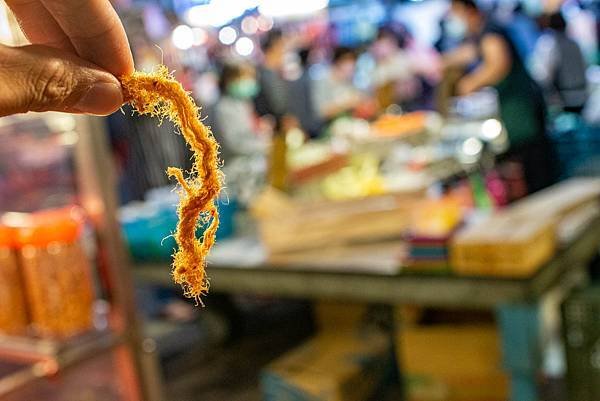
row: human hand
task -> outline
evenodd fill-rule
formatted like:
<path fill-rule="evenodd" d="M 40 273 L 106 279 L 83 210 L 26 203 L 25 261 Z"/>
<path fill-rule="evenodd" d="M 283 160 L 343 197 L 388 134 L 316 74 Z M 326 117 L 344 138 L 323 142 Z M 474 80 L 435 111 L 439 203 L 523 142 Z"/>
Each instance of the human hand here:
<path fill-rule="evenodd" d="M 132 73 L 134 69 L 132 56 L 124 29 L 114 9 L 108 0 L 4 0 L 17 18 L 23 31 L 32 44 L 20 47 L 0 46 L 0 116 L 31 111 L 57 111 L 106 115 L 118 109 L 123 103 L 121 84 L 116 77 Z"/>

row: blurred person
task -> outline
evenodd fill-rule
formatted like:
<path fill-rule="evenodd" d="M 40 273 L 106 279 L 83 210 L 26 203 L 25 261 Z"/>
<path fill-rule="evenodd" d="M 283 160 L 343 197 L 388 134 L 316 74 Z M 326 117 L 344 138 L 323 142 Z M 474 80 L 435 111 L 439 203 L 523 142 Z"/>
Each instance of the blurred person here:
<path fill-rule="evenodd" d="M 554 167 L 551 147 L 547 137 L 545 121 L 546 115 L 545 105 L 541 89 L 529 75 L 506 29 L 486 17 L 473 0 L 452 0 L 451 12 L 457 24 L 461 25 L 465 35 L 465 43 L 455 50 L 444 55 L 445 68 L 460 67 L 467 67 L 478 61 L 478 65 L 458 81 L 456 90 L 459 95 L 466 95 L 488 86 L 494 87 L 498 93 L 500 116 L 506 127 L 511 145 L 509 155 L 520 160 L 523 166 L 529 191 L 534 192 L 552 184 L 554 180 Z"/>
<path fill-rule="evenodd" d="M 279 119 L 287 113 L 287 90 L 286 83 L 282 76 L 287 48 L 286 39 L 280 30 L 274 29 L 268 33 L 262 43 L 262 49 L 264 53 L 264 61 L 257 67 L 259 92 L 255 100 L 257 112 L 262 115 L 270 115 L 277 119 Z"/>
<path fill-rule="evenodd" d="M 440 19 L 438 23 L 439 35 L 434 44 L 434 49 L 439 53 L 444 53 L 453 49 L 460 45 L 463 38 L 464 32 L 462 32 L 462 25 L 458 25 L 454 24 L 452 19 L 447 14 Z"/>
<path fill-rule="evenodd" d="M 223 159 L 227 161 L 234 157 L 262 154 L 266 151 L 268 142 L 268 135 L 270 128 L 259 119 L 254 109 L 253 98 L 258 92 L 258 85 L 254 68 L 249 64 L 242 64 L 226 63 L 223 67 L 219 79 L 219 88 L 222 94 L 215 106 L 215 122 L 218 134 L 222 142 Z"/>
<path fill-rule="evenodd" d="M 309 60 L 310 56 L 310 48 L 303 48 L 298 51 L 301 72 L 300 76 L 297 80 L 290 82 L 289 89 L 289 97 L 288 101 L 290 113 L 297 118 L 303 130 L 313 138 L 319 136 L 323 127 L 322 121 L 317 111 L 314 101 L 314 83 L 309 70 L 310 66 Z"/>
<path fill-rule="evenodd" d="M 548 93 L 550 99 L 561 105 L 562 109 L 569 112 L 581 113 L 588 98 L 588 91 L 586 79 L 586 63 L 582 51 L 576 42 L 567 35 L 566 30 L 567 25 L 560 11 L 544 17 L 547 29 L 537 42 L 533 55 L 530 61 L 530 66 L 533 76 Z"/>
<path fill-rule="evenodd" d="M 407 100 L 414 98 L 418 89 L 418 81 L 415 75 L 415 69 L 411 59 L 404 49 L 405 39 L 400 37 L 390 28 L 383 27 L 379 29 L 377 37 L 370 49 L 374 57 L 376 64 L 373 74 L 373 83 L 378 101 L 381 107 L 384 108 L 392 104 L 400 104 Z"/>
<path fill-rule="evenodd" d="M 356 88 L 353 83 L 357 57 L 356 53 L 352 49 L 345 47 L 339 47 L 335 49 L 330 68 L 325 77 L 315 83 L 314 100 L 317 109 L 321 117 L 325 120 L 332 120 L 341 115 L 352 112 L 362 104 L 365 100 L 363 93 Z"/>
<path fill-rule="evenodd" d="M 31 45 L 16 47 L 0 46 L 0 116 L 31 111 L 58 111 L 76 113 L 109 114 L 119 109 L 123 102 L 122 90 L 118 77 L 132 73 L 134 69 L 133 59 L 124 28 L 109 0 L 84 1 L 76 0 L 51 1 L 31 0 L 6 0 L 8 7 L 12 10 Z"/>
<path fill-rule="evenodd" d="M 534 50 L 537 41 L 540 36 L 540 31 L 535 20 L 526 13 L 522 3 L 518 3 L 510 15 L 506 24 L 511 39 L 515 45 L 517 51 L 522 60 L 528 60 L 531 56 Z"/>
<path fill-rule="evenodd" d="M 226 63 L 222 68 L 219 80 L 221 95 L 214 108 L 215 127 L 214 132 L 221 146 L 221 155 L 224 162 L 223 171 L 227 178 L 227 184 L 226 195 L 246 206 L 250 204 L 252 200 L 264 187 L 268 169 L 268 159 L 273 131 L 273 125 L 269 119 L 265 117 L 260 118 L 254 108 L 253 97 L 259 92 L 255 69 L 248 63 Z"/>

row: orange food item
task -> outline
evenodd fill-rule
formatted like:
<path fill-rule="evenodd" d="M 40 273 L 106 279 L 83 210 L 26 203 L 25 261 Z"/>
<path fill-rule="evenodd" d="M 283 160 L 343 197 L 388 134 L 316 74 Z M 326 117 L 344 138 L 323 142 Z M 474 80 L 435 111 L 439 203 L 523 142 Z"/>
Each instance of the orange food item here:
<path fill-rule="evenodd" d="M 215 200 L 222 187 L 222 175 L 219 169 L 218 146 L 209 128 L 202 123 L 199 117 L 199 108 L 180 83 L 175 80 L 165 66 L 161 66 L 153 73 L 134 72 L 131 76 L 121 77 L 125 97 L 138 113 L 171 119 L 181 131 L 184 138 L 194 153 L 194 166 L 189 178 L 185 179 L 181 168 L 168 167 L 167 174 L 176 178 L 182 188 L 178 210 L 179 221 L 174 235 L 178 248 L 174 255 L 172 271 L 175 282 L 181 285 L 186 296 L 200 301 L 200 296 L 208 291 L 209 283 L 205 271 L 206 257 L 214 243 L 219 221 Z M 209 225 L 201 239 L 197 239 L 195 233 L 199 220 Z"/>
<path fill-rule="evenodd" d="M 425 128 L 427 113 L 418 111 L 420 112 L 413 112 L 402 115 L 383 115 L 373 122 L 372 127 L 375 134 L 382 137 L 394 137 L 418 133 Z"/>

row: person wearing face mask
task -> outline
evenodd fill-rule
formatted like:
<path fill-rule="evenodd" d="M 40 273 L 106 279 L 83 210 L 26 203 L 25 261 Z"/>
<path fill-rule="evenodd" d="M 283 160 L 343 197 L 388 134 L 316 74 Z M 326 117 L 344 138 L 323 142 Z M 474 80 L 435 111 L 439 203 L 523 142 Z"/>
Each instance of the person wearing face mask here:
<path fill-rule="evenodd" d="M 353 85 L 353 81 L 357 56 L 355 52 L 351 49 L 343 47 L 339 47 L 335 49 L 330 69 L 325 77 L 316 83 L 313 95 L 315 104 L 319 113 L 324 120 L 328 121 L 332 120 L 341 115 L 352 111 L 358 107 L 365 99 L 364 95 Z"/>
<path fill-rule="evenodd" d="M 261 47 L 264 54 L 264 61 L 257 67 L 259 90 L 255 100 L 256 109 L 259 114 L 272 116 L 278 124 L 288 112 L 288 106 L 286 101 L 288 94 L 288 90 L 287 85 L 282 75 L 289 41 L 280 30 L 274 29 L 265 36 L 262 42 Z"/>
<path fill-rule="evenodd" d="M 410 57 L 403 48 L 402 38 L 399 38 L 393 30 L 384 27 L 379 30 L 376 41 L 371 45 L 371 53 L 373 54 L 376 64 L 373 74 L 373 84 L 380 107 L 383 108 L 395 103 L 402 104 L 404 100 L 409 100 L 414 97 L 418 88 L 418 80 L 416 79 L 415 68 Z"/>
<path fill-rule="evenodd" d="M 458 95 L 467 95 L 484 87 L 494 87 L 498 94 L 500 116 L 506 127 L 510 142 L 509 157 L 519 160 L 522 164 L 529 192 L 534 192 L 552 184 L 555 177 L 551 146 L 547 137 L 545 124 L 546 112 L 542 91 L 528 73 L 509 34 L 505 28 L 486 17 L 473 0 L 452 0 L 451 13 L 451 23 L 456 31 L 464 34 L 464 43 L 456 49 L 444 55 L 444 65 L 446 69 L 475 66 L 457 82 L 456 91 Z"/>
<path fill-rule="evenodd" d="M 227 162 L 231 159 L 241 156 L 249 156 L 259 154 L 264 154 L 267 148 L 269 128 L 257 118 L 253 103 L 253 99 L 259 91 L 254 68 L 247 64 L 225 64 L 222 69 L 219 81 L 221 96 L 215 107 L 215 121 L 218 134 L 222 143 L 222 157 Z"/>
<path fill-rule="evenodd" d="M 298 57 L 301 69 L 301 74 L 297 79 L 289 83 L 288 100 L 288 104 L 291 114 L 297 118 L 301 127 L 310 137 L 315 138 L 322 134 L 323 123 L 315 107 L 313 100 L 313 96 L 314 86 L 310 71 L 310 60 L 311 51 L 309 47 L 298 50 Z"/>

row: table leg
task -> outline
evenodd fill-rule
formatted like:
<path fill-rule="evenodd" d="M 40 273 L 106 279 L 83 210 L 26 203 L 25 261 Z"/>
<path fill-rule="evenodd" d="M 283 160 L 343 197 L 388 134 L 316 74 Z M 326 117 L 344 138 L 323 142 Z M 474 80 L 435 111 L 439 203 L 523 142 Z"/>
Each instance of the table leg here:
<path fill-rule="evenodd" d="M 539 308 L 537 303 L 501 304 L 496 310 L 502 344 L 503 358 L 503 365 L 511 380 L 511 401 L 538 401 L 538 394 L 537 377 L 541 362 L 540 329 Z"/>

